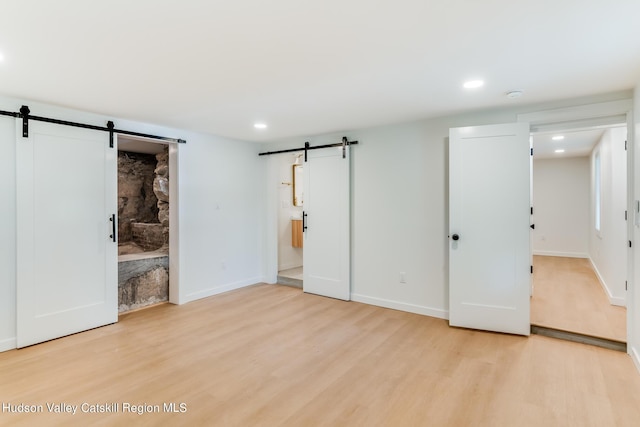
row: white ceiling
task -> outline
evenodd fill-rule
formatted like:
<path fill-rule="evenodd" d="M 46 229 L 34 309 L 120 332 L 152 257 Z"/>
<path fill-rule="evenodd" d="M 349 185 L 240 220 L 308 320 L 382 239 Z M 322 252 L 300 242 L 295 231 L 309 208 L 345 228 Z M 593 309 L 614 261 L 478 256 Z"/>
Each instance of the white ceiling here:
<path fill-rule="evenodd" d="M 166 145 L 165 143 L 155 140 L 150 140 L 145 138 L 131 137 L 123 135 L 118 135 L 118 144 L 117 142 L 118 151 L 123 151 L 147 154 L 158 154 L 164 152 Z"/>
<path fill-rule="evenodd" d="M 595 129 L 572 131 L 543 133 L 533 134 L 534 159 L 549 158 L 559 158 L 588 156 L 594 147 L 600 140 L 606 129 L 602 128 L 595 128 Z M 553 140 L 553 136 L 563 136 L 563 140 Z M 555 153 L 559 149 L 565 150 L 561 153 Z"/>
<path fill-rule="evenodd" d="M 636 0 L 482 0 L 247 0 L 241 1 L 223 0 L 114 0 L 101 2 L 81 0 L 4 1 L 0 8 L 0 93 L 120 117 L 247 140 L 264 141 L 415 120 L 476 109 L 546 101 L 630 89 L 640 80 L 640 1 Z M 483 78 L 487 84 L 481 89 L 466 91 L 461 88 L 464 79 Z M 506 99 L 505 92 L 516 89 L 525 91 L 520 99 Z M 269 127 L 265 131 L 252 128 L 255 121 L 264 121 Z"/>

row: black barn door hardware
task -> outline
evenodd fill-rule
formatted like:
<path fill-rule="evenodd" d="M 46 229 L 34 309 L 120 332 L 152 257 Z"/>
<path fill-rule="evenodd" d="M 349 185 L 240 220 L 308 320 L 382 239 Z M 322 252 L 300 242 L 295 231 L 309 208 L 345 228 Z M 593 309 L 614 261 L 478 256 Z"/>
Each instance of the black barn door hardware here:
<path fill-rule="evenodd" d="M 300 148 L 287 149 L 267 152 L 263 152 L 258 154 L 260 156 L 276 154 L 294 152 L 305 151 L 305 163 L 307 160 L 307 154 L 308 150 L 321 149 L 325 148 L 338 147 L 343 147 L 343 158 L 346 158 L 346 146 L 357 145 L 359 141 L 348 141 L 347 137 L 343 137 L 342 142 L 333 144 L 329 144 L 317 146 L 311 146 L 306 141 L 304 147 Z"/>
<path fill-rule="evenodd" d="M 69 126 L 108 132 L 110 133 L 110 146 L 113 147 L 113 133 L 142 137 L 170 142 L 181 143 L 186 143 L 186 140 L 143 133 L 119 129 L 115 129 L 115 126 L 112 121 L 108 122 L 106 127 L 68 121 L 32 115 L 28 106 L 22 106 L 19 113 L 4 111 L 0 111 L 0 115 L 9 116 L 17 118 L 22 118 L 23 122 L 22 129 L 24 138 L 29 138 L 29 129 L 28 124 L 30 120 L 40 121 L 50 123 Z"/>
<path fill-rule="evenodd" d="M 114 122 L 112 121 L 108 121 L 107 123 L 107 127 L 109 130 L 109 140 L 110 148 L 113 148 L 114 146 L 114 142 L 113 138 L 114 134 L 113 129 L 114 131 Z"/>
<path fill-rule="evenodd" d="M 303 232 L 307 230 L 308 227 L 306 223 L 306 219 L 308 215 L 307 213 L 303 211 Z"/>
<path fill-rule="evenodd" d="M 23 137 L 28 137 L 29 130 L 28 127 L 28 122 L 29 118 L 30 110 L 27 106 L 22 106 L 20 110 L 20 112 L 22 119 L 22 129 Z"/>

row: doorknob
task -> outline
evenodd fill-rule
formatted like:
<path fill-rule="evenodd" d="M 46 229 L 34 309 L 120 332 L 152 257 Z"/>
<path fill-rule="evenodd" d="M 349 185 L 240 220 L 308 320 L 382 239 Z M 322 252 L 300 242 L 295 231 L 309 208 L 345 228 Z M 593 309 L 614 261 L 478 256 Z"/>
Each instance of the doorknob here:
<path fill-rule="evenodd" d="M 454 241 L 458 241 L 460 237 L 458 234 L 454 234 L 453 233 L 452 238 Z"/>

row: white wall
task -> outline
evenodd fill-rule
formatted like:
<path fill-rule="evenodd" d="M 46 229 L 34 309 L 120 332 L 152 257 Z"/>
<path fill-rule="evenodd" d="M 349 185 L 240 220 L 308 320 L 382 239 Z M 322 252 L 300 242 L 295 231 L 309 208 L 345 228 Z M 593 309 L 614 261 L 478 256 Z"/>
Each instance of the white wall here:
<path fill-rule="evenodd" d="M 259 145 L 251 143 L 93 114 L 23 100 L 0 97 L 0 110 L 18 111 L 21 105 L 29 105 L 31 114 L 104 126 L 107 120 L 114 120 L 117 128 L 186 139 L 187 143 L 179 147 L 178 163 L 179 207 L 179 273 L 180 295 L 172 300 L 184 302 L 262 281 L 265 262 L 263 257 L 265 233 L 263 215 L 266 199 L 261 184 L 264 180 L 265 166 L 258 156 Z M 0 143 L 3 154 L 0 158 L 0 177 L 2 181 L 0 188 L 0 351 L 15 347 L 16 328 L 15 295 L 16 290 L 15 249 L 15 119 L 2 116 L 0 120 Z"/>
<path fill-rule="evenodd" d="M 294 215 L 301 217 L 303 208 L 299 207 L 293 206 L 293 185 L 292 166 L 295 161 L 296 153 L 287 153 L 279 155 L 275 155 L 271 158 L 277 163 L 278 177 L 276 181 L 269 184 L 275 186 L 278 190 L 278 270 L 283 270 L 303 266 L 303 248 L 294 248 L 292 245 L 292 228 L 291 217 Z M 302 186 L 303 182 L 298 182 L 297 185 Z M 290 185 L 282 184 L 284 183 L 290 183 Z"/>
<path fill-rule="evenodd" d="M 533 199 L 535 228 L 532 233 L 533 247 L 533 253 L 539 255 L 577 257 L 588 258 L 589 246 L 590 194 L 590 167 L 589 156 L 578 157 L 543 159 L 533 159 Z"/>
<path fill-rule="evenodd" d="M 179 165 L 180 254 L 181 298 L 182 303 L 263 281 L 262 262 L 262 215 L 265 199 L 261 187 L 264 175 L 264 164 L 258 160 L 258 144 L 187 132 L 180 132 L 188 142 L 180 148 Z"/>
<path fill-rule="evenodd" d="M 448 317 L 448 137 L 450 127 L 516 122 L 518 113 L 531 112 L 630 98 L 629 92 L 500 110 L 488 110 L 417 122 L 335 133 L 312 137 L 303 137 L 271 144 L 265 150 L 301 147 L 306 140 L 315 145 L 340 142 L 343 135 L 360 142 L 352 150 L 351 257 L 352 267 L 351 287 L 353 300 L 444 318 Z M 277 248 L 274 236 L 266 235 L 266 268 L 270 282 L 275 280 L 276 253 Z M 276 227 L 275 208 L 269 207 L 266 222 Z M 406 272 L 407 283 L 399 284 L 399 272 Z M 275 190 L 268 190 L 270 200 L 276 200 Z"/>
<path fill-rule="evenodd" d="M 591 191 L 590 218 L 589 235 L 590 247 L 589 251 L 592 263 L 612 304 L 625 305 L 626 292 L 625 285 L 627 278 L 627 225 L 623 215 L 627 207 L 627 178 L 626 153 L 624 148 L 627 135 L 626 128 L 607 129 L 593 150 L 591 156 Z M 595 232 L 595 177 L 594 166 L 596 153 L 600 154 L 601 170 L 601 232 Z"/>

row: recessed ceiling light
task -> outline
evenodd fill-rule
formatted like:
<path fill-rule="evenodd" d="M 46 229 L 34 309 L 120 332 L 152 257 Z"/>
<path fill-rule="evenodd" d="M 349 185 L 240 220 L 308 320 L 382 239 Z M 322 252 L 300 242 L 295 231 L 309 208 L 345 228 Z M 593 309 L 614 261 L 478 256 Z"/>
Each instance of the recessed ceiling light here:
<path fill-rule="evenodd" d="M 558 153 L 563 153 L 566 151 L 563 149 L 557 149 L 553 152 Z"/>
<path fill-rule="evenodd" d="M 484 85 L 484 81 L 480 80 L 472 80 L 464 83 L 464 88 L 471 89 L 482 87 Z"/>
<path fill-rule="evenodd" d="M 513 99 L 521 97 L 523 95 L 523 91 L 521 90 L 513 90 L 508 92 L 507 91 L 506 95 L 508 98 Z"/>
<path fill-rule="evenodd" d="M 563 140 L 565 137 L 562 135 L 557 135 L 552 137 L 552 140 L 556 141 Z"/>
<path fill-rule="evenodd" d="M 254 126 L 254 128 L 259 129 L 266 129 L 267 127 L 268 126 L 264 123 L 255 123 Z"/>

